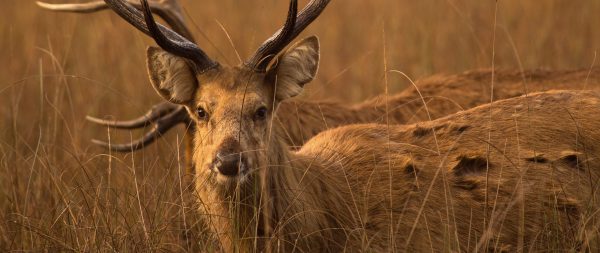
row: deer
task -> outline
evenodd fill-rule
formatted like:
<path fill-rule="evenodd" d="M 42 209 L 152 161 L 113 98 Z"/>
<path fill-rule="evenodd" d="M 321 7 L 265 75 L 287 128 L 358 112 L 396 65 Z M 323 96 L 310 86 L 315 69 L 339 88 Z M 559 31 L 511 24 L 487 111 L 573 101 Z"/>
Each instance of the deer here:
<path fill-rule="evenodd" d="M 328 1 L 313 0 L 298 14 L 297 1 L 291 0 L 285 25 L 240 66 L 224 66 L 209 58 L 200 47 L 168 28 L 156 23 L 146 0 L 141 1 L 141 11 L 120 0 L 105 0 L 109 7 L 131 24 L 154 39 L 159 46 L 147 48 L 147 67 L 152 86 L 167 101 L 184 106 L 195 127 L 193 160 L 197 170 L 195 185 L 201 208 L 224 251 L 307 251 L 328 252 L 368 250 L 377 251 L 503 250 L 554 249 L 595 250 L 598 232 L 596 185 L 598 177 L 598 153 L 600 94 L 593 91 L 547 91 L 493 102 L 431 121 L 408 125 L 378 124 L 374 123 L 346 125 L 319 133 L 296 150 L 290 149 L 279 125 L 272 120 L 280 104 L 300 94 L 304 86 L 316 76 L 319 62 L 319 42 L 316 36 L 308 37 L 283 50 L 311 22 L 323 11 Z"/>

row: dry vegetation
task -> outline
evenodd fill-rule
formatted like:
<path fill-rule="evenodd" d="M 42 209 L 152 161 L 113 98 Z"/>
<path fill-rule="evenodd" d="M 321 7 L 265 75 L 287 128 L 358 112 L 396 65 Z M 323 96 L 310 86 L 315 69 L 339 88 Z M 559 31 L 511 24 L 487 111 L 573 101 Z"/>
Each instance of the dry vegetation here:
<path fill-rule="evenodd" d="M 179 153 L 182 132 L 170 134 L 156 145 L 131 155 L 106 153 L 89 142 L 91 137 L 108 136 L 106 129 L 96 127 L 84 121 L 84 115 L 113 115 L 122 119 L 139 115 L 159 99 L 149 85 L 144 63 L 144 47 L 153 43 L 119 18 L 108 12 L 83 16 L 45 12 L 36 8 L 33 1 L 7 0 L 0 11 L 0 162 L 0 251 L 16 250 L 83 251 L 186 251 L 205 248 L 207 241 L 202 235 L 203 228 L 190 203 L 186 199 L 181 178 L 184 169 Z M 385 69 L 397 69 L 416 79 L 437 73 L 455 73 L 471 69 L 495 67 L 526 68 L 550 67 L 557 69 L 589 68 L 596 60 L 596 50 L 600 48 L 600 1 L 499 1 L 494 41 L 495 1 L 374 1 L 341 0 L 333 2 L 323 14 L 304 34 L 318 34 L 322 44 L 322 60 L 317 80 L 311 84 L 305 98 L 338 100 L 356 102 L 383 92 L 387 82 L 390 92 L 398 92 L 410 84 L 401 76 L 390 71 L 385 79 Z M 280 25 L 286 8 L 286 1 L 198 1 L 184 0 L 183 4 L 201 45 L 216 60 L 231 64 L 239 62 L 231 43 L 243 58 L 250 54 L 261 41 Z M 111 139 L 127 140 L 138 135 L 111 133 Z M 230 42 L 218 23 L 223 25 L 231 38 Z"/>

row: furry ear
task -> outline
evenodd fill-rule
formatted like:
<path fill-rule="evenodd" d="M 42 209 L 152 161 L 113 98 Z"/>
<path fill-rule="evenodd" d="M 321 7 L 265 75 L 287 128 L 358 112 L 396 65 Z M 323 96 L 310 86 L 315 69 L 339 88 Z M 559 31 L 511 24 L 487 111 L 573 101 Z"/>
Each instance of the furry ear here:
<path fill-rule="evenodd" d="M 198 86 L 194 71 L 184 59 L 171 54 L 157 47 L 147 47 L 147 67 L 151 82 L 155 90 L 165 99 L 173 103 L 180 104 L 185 104 L 191 101 Z"/>
<path fill-rule="evenodd" d="M 279 101 L 299 95 L 302 91 L 305 84 L 313 80 L 317 73 L 319 61 L 319 40 L 315 35 L 302 40 L 294 45 L 283 54 L 279 56 L 275 65 L 268 70 L 268 74 L 276 76 L 276 97 Z"/>

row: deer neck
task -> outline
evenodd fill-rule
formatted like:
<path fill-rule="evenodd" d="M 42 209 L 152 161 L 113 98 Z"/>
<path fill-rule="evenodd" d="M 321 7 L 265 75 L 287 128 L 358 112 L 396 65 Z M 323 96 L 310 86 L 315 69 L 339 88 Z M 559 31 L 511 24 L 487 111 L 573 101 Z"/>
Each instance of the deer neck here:
<path fill-rule="evenodd" d="M 261 190 L 260 195 L 263 200 L 261 207 L 261 227 L 265 237 L 270 239 L 263 245 L 282 245 L 294 241 L 299 244 L 305 244 L 299 248 L 316 248 L 327 243 L 323 241 L 338 236 L 337 231 L 326 229 L 341 226 L 340 221 L 331 219 L 333 212 L 339 211 L 334 208 L 345 205 L 341 204 L 347 197 L 347 189 L 342 187 L 343 183 L 338 181 L 328 170 L 336 170 L 317 157 L 308 157 L 292 151 L 282 138 L 277 138 L 269 150 L 269 166 L 261 171 L 260 180 Z M 330 203 L 340 204 L 332 207 Z M 311 236 L 297 236 L 302 234 Z M 299 242 L 298 238 L 305 238 Z"/>

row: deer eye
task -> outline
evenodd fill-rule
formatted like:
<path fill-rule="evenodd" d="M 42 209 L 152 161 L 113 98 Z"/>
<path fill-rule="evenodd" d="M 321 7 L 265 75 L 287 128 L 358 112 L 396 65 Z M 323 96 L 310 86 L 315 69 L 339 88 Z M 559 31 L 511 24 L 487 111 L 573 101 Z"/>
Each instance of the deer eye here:
<path fill-rule="evenodd" d="M 261 120 L 266 118 L 267 112 L 267 108 L 263 106 L 256 110 L 255 115 L 255 119 L 257 120 Z"/>
<path fill-rule="evenodd" d="M 202 120 L 206 120 L 208 117 L 208 112 L 203 108 L 199 107 L 197 110 L 197 116 Z"/>

